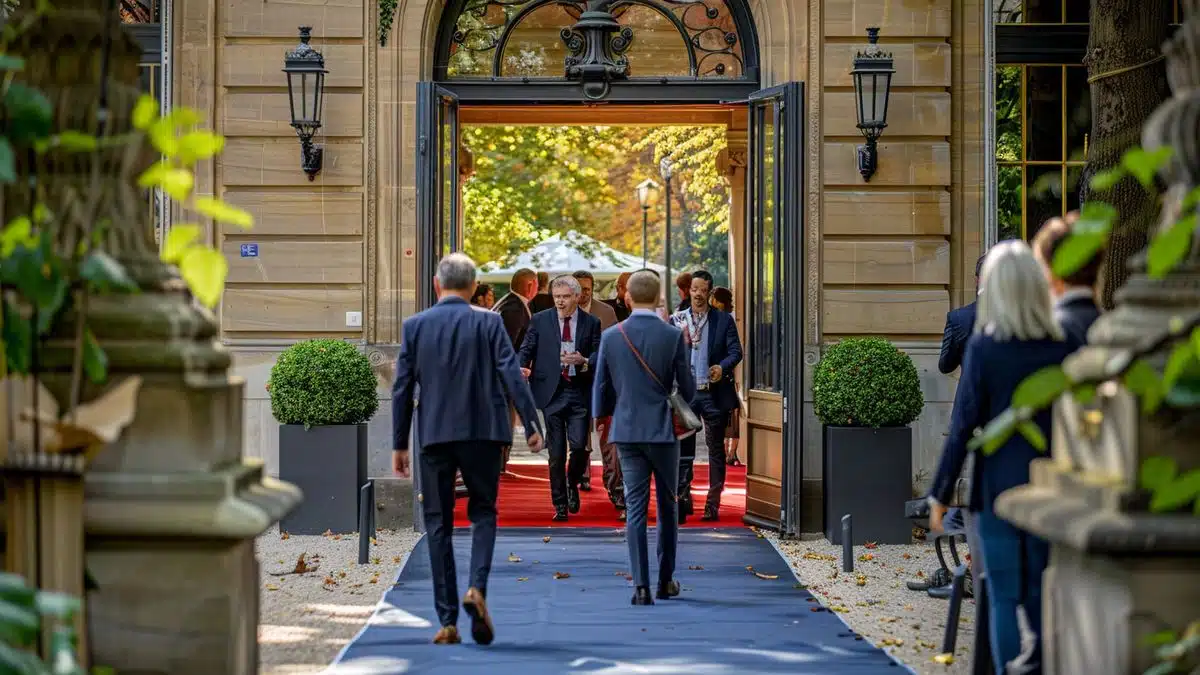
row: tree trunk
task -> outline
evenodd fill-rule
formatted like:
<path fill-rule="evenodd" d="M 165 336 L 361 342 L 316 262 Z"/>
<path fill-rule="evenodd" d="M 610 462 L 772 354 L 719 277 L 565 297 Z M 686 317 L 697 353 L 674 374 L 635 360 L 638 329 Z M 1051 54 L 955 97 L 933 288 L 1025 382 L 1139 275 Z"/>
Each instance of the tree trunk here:
<path fill-rule="evenodd" d="M 1093 198 L 1112 204 L 1120 215 L 1113 229 L 1105 265 L 1099 283 L 1101 305 L 1107 309 L 1113 307 L 1113 294 L 1128 279 L 1128 259 L 1144 248 L 1157 214 L 1157 206 L 1136 180 L 1127 177 L 1108 191 L 1091 195 L 1090 178 L 1096 173 L 1118 166 L 1125 151 L 1140 145 L 1142 127 L 1149 116 L 1169 95 L 1163 61 L 1149 63 L 1159 56 L 1161 46 L 1169 35 L 1172 12 L 1172 0 L 1091 0 L 1089 43 L 1084 61 L 1090 82 L 1092 129 L 1086 167 L 1080 185 L 1081 203 Z"/>

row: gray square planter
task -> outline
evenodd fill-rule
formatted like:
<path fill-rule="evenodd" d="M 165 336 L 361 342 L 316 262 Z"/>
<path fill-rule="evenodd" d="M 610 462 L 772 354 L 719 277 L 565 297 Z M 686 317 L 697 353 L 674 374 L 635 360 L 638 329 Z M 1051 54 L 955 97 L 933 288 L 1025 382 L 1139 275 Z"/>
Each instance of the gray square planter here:
<path fill-rule="evenodd" d="M 328 530 L 338 534 L 358 531 L 358 503 L 360 488 L 367 480 L 367 424 L 354 425 L 316 426 L 307 429 L 302 425 L 279 425 L 279 471 L 281 480 L 294 484 L 303 491 L 303 502 L 281 522 L 281 529 L 293 534 L 304 535 L 321 534 Z"/>
<path fill-rule="evenodd" d="M 882 544 L 911 544 L 911 523 L 906 517 L 906 502 L 912 499 L 912 431 L 910 427 L 869 428 L 825 426 L 823 430 L 823 489 L 826 539 L 835 544 L 842 544 L 842 516 L 851 514 L 853 545 L 875 542 Z"/>

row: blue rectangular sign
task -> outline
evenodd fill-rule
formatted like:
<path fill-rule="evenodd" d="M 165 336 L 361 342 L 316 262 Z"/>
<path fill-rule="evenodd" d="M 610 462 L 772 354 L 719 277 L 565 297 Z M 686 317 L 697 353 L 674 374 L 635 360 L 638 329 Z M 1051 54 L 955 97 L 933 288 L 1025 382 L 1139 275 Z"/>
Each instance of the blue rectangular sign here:
<path fill-rule="evenodd" d="M 255 258 L 259 256 L 259 251 L 258 244 L 254 243 L 244 243 L 240 245 L 240 256 L 244 258 L 248 257 Z"/>

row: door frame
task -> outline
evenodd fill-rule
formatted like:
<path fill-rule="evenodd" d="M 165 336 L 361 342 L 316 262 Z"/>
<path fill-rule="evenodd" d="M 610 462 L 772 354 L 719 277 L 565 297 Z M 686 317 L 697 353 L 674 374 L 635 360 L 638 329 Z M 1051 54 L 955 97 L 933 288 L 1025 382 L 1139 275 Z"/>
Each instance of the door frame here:
<path fill-rule="evenodd" d="M 577 82 L 530 83 L 515 87 L 494 81 L 419 81 L 417 97 L 417 213 L 420 286 L 418 292 L 418 310 L 434 304 L 431 280 L 443 250 L 441 236 L 442 124 L 448 123 L 442 101 L 451 101 L 455 145 L 459 142 L 458 124 L 464 108 L 476 109 L 488 107 L 523 108 L 591 109 L 602 105 L 647 107 L 693 105 L 705 108 L 742 109 L 752 116 L 755 102 L 775 95 L 785 100 L 778 122 L 791 131 L 778 150 L 793 161 L 776 162 L 776 185 L 780 186 L 776 218 L 793 224 L 778 245 L 784 261 L 777 282 L 781 288 L 802 289 L 805 281 L 804 266 L 804 146 L 804 83 L 793 82 L 762 89 L 755 82 L 615 82 L 603 105 L 583 99 Z M 783 470 L 781 479 L 779 520 L 758 522 L 748 518 L 746 523 L 776 529 L 784 536 L 800 535 L 803 475 L 803 348 L 782 348 L 782 438 Z M 785 343 L 804 344 L 804 292 L 781 293 L 782 332 Z M 749 267 L 752 218 L 748 210 L 743 224 L 746 244 L 739 282 L 750 296 Z M 420 485 L 414 472 L 414 524 L 422 532 Z M 746 173 L 747 179 L 746 206 L 752 208 L 751 191 L 755 175 L 749 165 L 755 161 L 751 153 Z M 413 424 L 414 467 L 420 451 L 419 429 Z M 454 226 L 459 227 L 457 192 L 455 188 Z M 453 152 L 453 171 L 457 173 L 458 151 Z M 747 321 L 747 334 L 753 327 Z M 670 124 L 669 118 L 657 123 Z"/>

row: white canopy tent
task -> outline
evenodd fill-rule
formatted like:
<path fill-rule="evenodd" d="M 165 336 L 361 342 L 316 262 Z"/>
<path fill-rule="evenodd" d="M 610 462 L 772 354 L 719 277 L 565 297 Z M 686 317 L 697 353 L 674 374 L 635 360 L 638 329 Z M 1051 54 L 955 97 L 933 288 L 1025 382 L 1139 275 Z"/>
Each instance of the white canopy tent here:
<path fill-rule="evenodd" d="M 596 279 L 598 287 L 604 282 L 615 280 L 622 272 L 632 272 L 644 267 L 641 257 L 621 252 L 590 237 L 572 230 L 564 234 L 556 233 L 519 255 L 511 264 L 503 265 L 497 262 L 488 263 L 479 268 L 478 281 L 485 283 L 508 283 L 513 273 L 522 267 L 548 273 L 552 277 L 581 270 L 590 271 Z M 665 269 L 662 265 L 652 262 L 645 266 L 662 274 Z"/>

